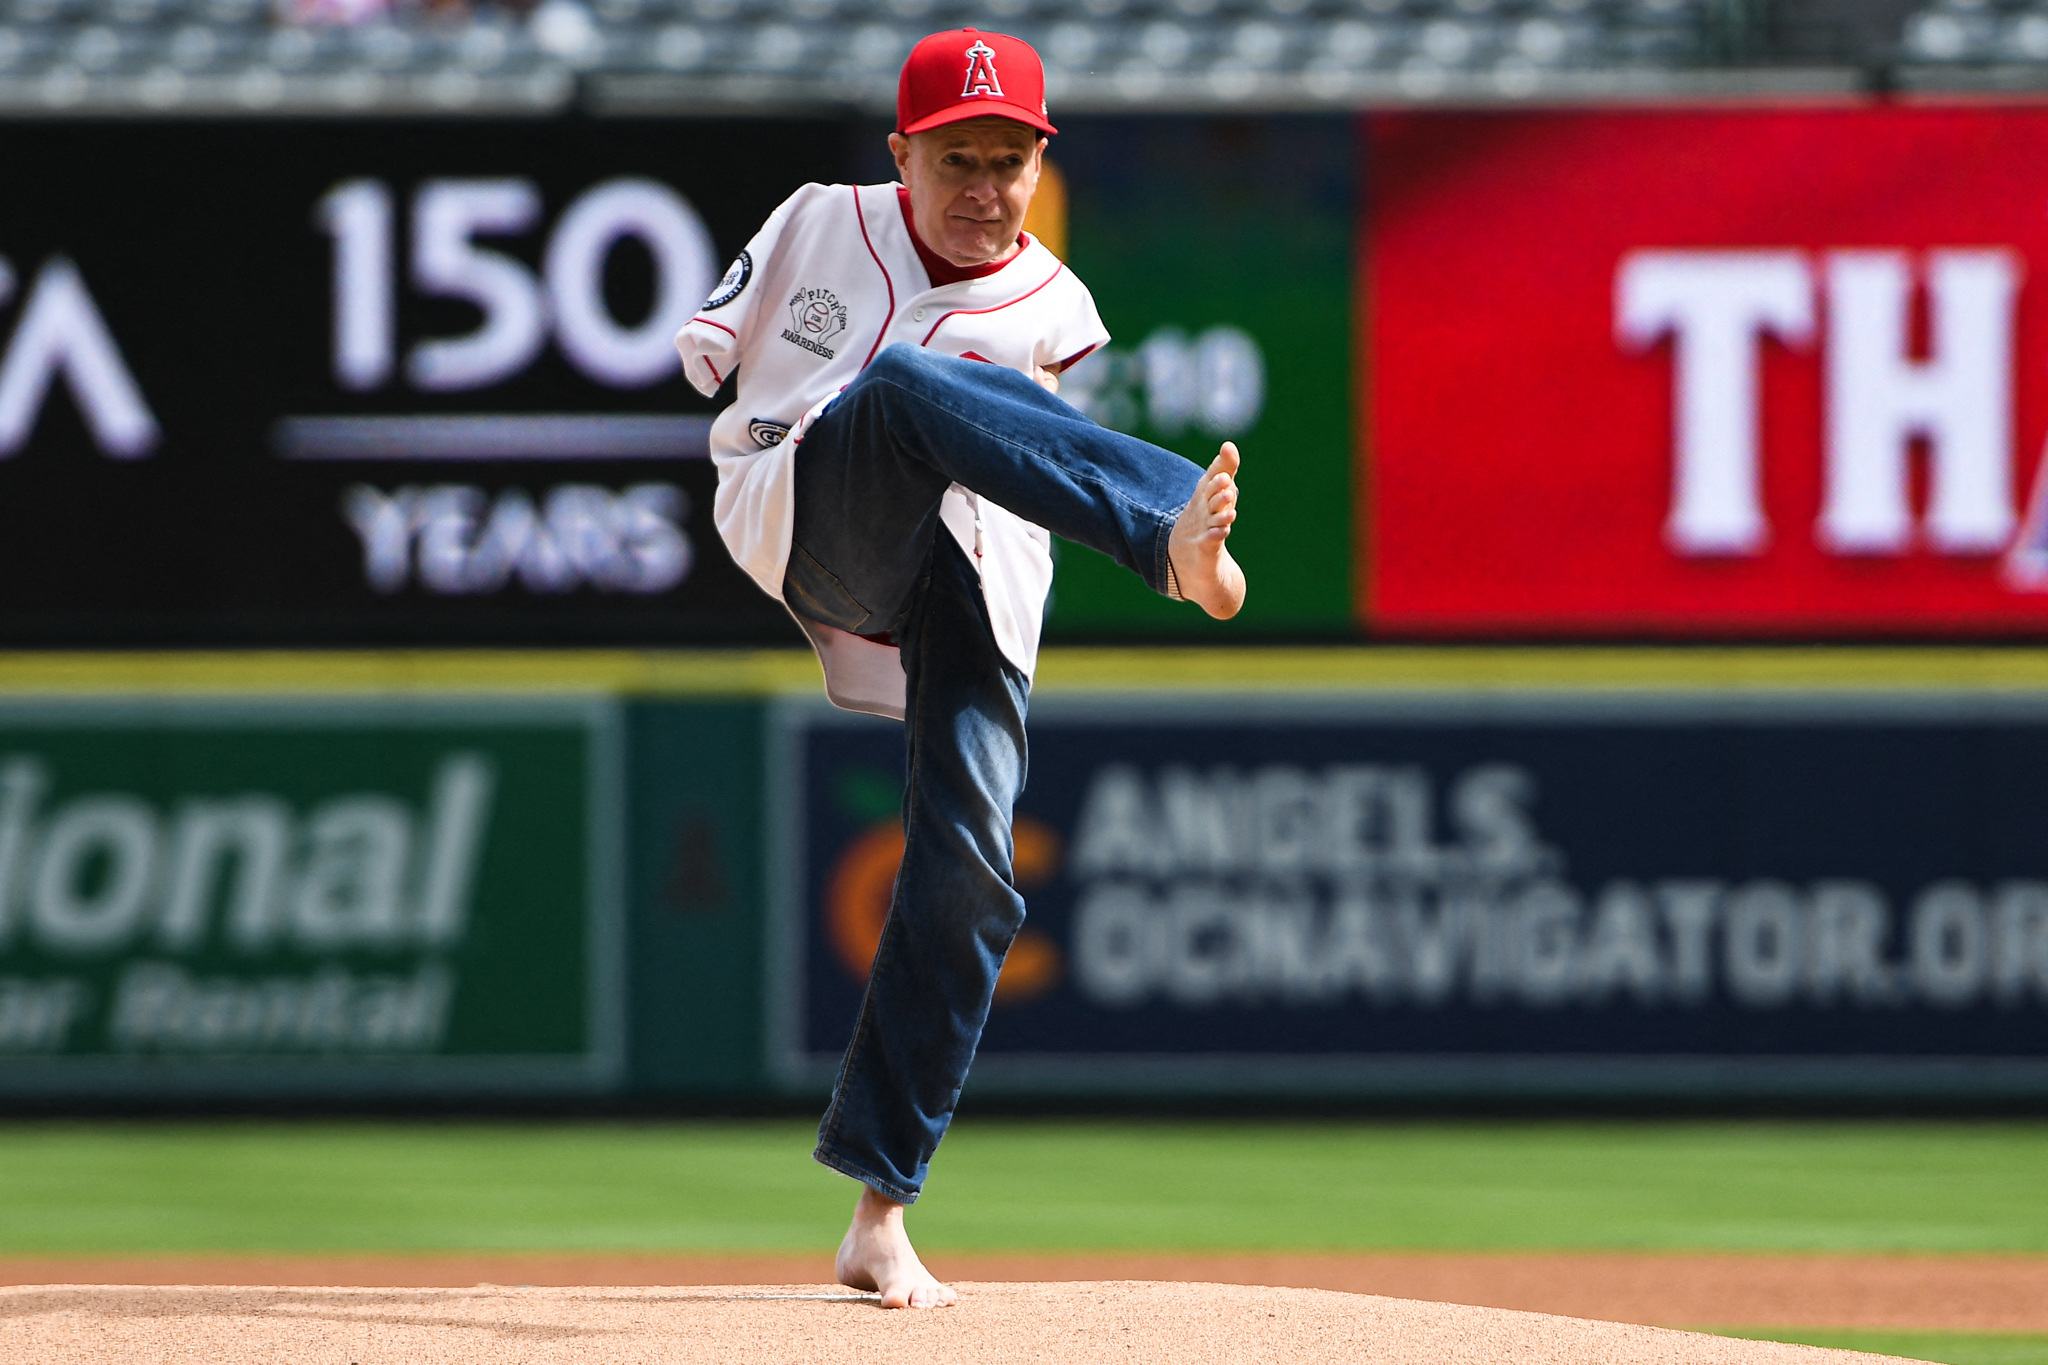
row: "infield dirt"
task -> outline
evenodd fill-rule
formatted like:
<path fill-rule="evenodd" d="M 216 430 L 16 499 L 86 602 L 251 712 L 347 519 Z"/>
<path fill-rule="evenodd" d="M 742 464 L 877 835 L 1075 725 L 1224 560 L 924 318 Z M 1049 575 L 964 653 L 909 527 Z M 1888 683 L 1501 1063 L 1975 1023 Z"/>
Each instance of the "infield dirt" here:
<path fill-rule="evenodd" d="M 951 1279 L 988 1282 L 1170 1281 L 1321 1289 L 1661 1326 L 1735 1326 L 2048 1332 L 2048 1256 L 1802 1255 L 1639 1253 L 972 1253 L 939 1253 L 928 1258 L 937 1272 Z M 563 1287 L 619 1285 L 699 1286 L 810 1282 L 829 1274 L 829 1255 L 719 1255 L 590 1253 L 268 1256 L 257 1255 L 0 1258 L 0 1284 L 193 1285 L 277 1284 L 401 1288 L 465 1288 L 481 1284 Z"/>
<path fill-rule="evenodd" d="M 825 1285 L 676 1288 L 509 1288 L 431 1289 L 59 1286 L 0 1289 L 0 1310 L 10 1358 L 66 1365 L 114 1365 L 136 1360 L 439 1365 L 550 1362 L 632 1365 L 642 1361 L 854 1365 L 1007 1365 L 1020 1359 L 1086 1365 L 1096 1362 L 1252 1363 L 1363 1362 L 1387 1365 L 1850 1365 L 1887 1358 L 1807 1347 L 1690 1334 L 1643 1326 L 1320 1290 L 1132 1281 L 1031 1284 L 963 1283 L 960 1306 L 934 1312 L 884 1312 L 868 1296 Z"/>

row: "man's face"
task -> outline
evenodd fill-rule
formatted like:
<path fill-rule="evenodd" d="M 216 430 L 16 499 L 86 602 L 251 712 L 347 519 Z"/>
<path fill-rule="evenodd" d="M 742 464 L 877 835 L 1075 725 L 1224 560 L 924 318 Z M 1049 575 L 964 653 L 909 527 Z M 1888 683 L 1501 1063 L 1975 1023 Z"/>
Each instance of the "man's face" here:
<path fill-rule="evenodd" d="M 1003 256 L 1015 243 L 1038 180 L 1045 139 L 1029 126 L 1010 119 L 986 117 L 967 120 L 908 136 L 891 133 L 889 141 L 901 177 L 910 194 L 913 221 L 926 246 L 959 267 L 984 264 Z"/>

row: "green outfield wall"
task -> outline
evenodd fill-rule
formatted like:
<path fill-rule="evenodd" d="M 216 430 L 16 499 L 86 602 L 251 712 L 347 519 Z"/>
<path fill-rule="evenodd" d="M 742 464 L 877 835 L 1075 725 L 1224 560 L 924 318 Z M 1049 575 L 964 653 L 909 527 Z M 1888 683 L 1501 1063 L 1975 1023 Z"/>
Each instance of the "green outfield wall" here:
<path fill-rule="evenodd" d="M 618 711 L 601 701 L 554 698 L 239 697 L 7 699 L 0 709 L 0 1025 L 0 1086 L 19 1091 L 154 1092 L 608 1090 L 623 1077 Z"/>
<path fill-rule="evenodd" d="M 1224 651 L 1183 648 L 1049 651 L 1034 700 L 1032 782 L 1019 808 L 1017 869 L 1032 914 L 1001 982 L 974 1085 L 988 1095 L 1597 1098 L 1858 1097 L 1925 1103 L 2048 1095 L 2048 795 L 2048 651 L 1963 649 L 1383 649 Z M 785 652 L 0 655 L 0 1092 L 194 1103 L 210 1097 L 640 1095 L 689 1102 L 822 1094 L 857 998 L 893 881 L 901 739 L 897 727 L 825 708 L 809 656 Z"/>
<path fill-rule="evenodd" d="M 627 704 L 630 926 L 625 974 L 629 1001 L 630 1084 L 637 1090 L 672 1094 L 755 1093 L 767 1084 L 764 1056 L 768 821 L 764 755 L 766 709 L 758 699 L 640 700 Z"/>

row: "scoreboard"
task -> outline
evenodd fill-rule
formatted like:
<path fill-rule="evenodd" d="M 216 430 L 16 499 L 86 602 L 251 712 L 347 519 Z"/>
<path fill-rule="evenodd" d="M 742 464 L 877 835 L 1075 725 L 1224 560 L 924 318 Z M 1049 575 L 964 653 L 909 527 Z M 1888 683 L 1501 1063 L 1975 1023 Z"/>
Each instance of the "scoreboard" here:
<path fill-rule="evenodd" d="M 0 177 L 43 192 L 9 194 L 0 213 L 0 636 L 13 645 L 119 641 L 170 643 L 656 643 L 789 636 L 781 611 L 738 572 L 715 542 L 706 436 L 714 409 L 682 380 L 670 341 L 738 248 L 795 183 L 842 178 L 838 125 L 785 120 L 752 124 L 397 123 L 101 124 L 15 128 L 0 146 Z"/>
<path fill-rule="evenodd" d="M 683 380 L 670 340 L 767 215 L 802 183 L 891 179 L 884 123 L 843 118 L 59 122 L 15 125 L 0 143 L 0 178 L 37 192 L 0 195 L 0 645 L 692 645 L 800 640 L 784 613 L 732 564 L 715 534 L 706 433 L 716 410 Z M 1272 455 L 1259 518 L 1238 540 L 1261 564 L 1261 593 L 1232 633 L 1351 634 L 1349 246 L 1357 130 L 1347 116 L 1177 119 L 1096 116 L 1065 119 L 1031 226 L 1088 282 L 1115 340 L 1068 375 L 1062 396 L 1096 419 L 1206 462 L 1225 437 Z M 1204 634 L 1223 629 L 1158 597 L 1103 557 L 1065 546 L 1047 626 L 1057 637 Z"/>

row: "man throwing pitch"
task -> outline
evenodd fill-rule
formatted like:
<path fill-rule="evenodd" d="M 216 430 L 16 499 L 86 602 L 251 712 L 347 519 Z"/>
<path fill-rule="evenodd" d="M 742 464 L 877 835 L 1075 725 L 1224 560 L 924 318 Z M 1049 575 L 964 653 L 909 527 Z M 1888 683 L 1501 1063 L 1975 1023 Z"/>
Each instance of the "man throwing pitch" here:
<path fill-rule="evenodd" d="M 902 185 L 804 185 L 770 217 L 677 340 L 688 378 L 706 396 L 733 379 L 735 399 L 712 426 L 717 526 L 738 564 L 788 607 L 816 646 L 834 704 L 904 720 L 907 746 L 903 860 L 860 1014 L 820 1130 L 815 1159 L 866 1184 L 836 1259 L 837 1278 L 896 1307 L 950 1306 L 958 1296 L 921 1265 L 902 1224 L 953 1112 L 989 1010 L 996 978 L 1026 910 L 1012 882 L 1012 810 L 1026 777 L 1025 712 L 1051 570 L 1049 530 L 1108 554 L 1160 592 L 1227 619 L 1241 608 L 1246 582 L 1225 544 L 1236 516 L 1238 451 L 1227 442 L 1206 472 L 1171 452 L 1096 425 L 1055 396 L 1061 371 L 1108 340 L 1086 287 L 1022 228 L 1050 133 L 1041 63 L 1027 43 L 966 29 L 920 41 L 902 71 L 892 149 Z"/>

